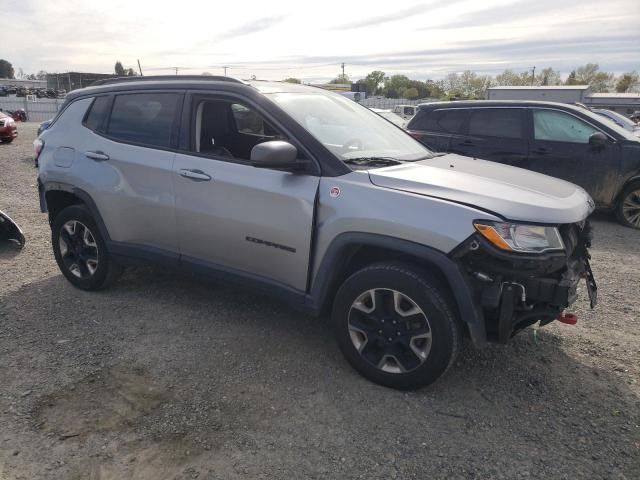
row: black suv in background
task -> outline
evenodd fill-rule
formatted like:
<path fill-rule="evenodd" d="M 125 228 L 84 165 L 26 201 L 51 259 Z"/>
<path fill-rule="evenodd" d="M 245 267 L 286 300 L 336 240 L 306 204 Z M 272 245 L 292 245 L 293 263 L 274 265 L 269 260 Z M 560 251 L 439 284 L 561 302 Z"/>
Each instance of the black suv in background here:
<path fill-rule="evenodd" d="M 598 208 L 615 211 L 620 221 L 627 226 L 640 229 L 640 138 L 586 109 L 558 103 L 525 101 L 460 101 L 421 104 L 417 113 L 407 126 L 408 132 L 432 150 L 458 154 L 498 162 L 531 170 L 569 181 L 582 187 L 592 196 Z"/>

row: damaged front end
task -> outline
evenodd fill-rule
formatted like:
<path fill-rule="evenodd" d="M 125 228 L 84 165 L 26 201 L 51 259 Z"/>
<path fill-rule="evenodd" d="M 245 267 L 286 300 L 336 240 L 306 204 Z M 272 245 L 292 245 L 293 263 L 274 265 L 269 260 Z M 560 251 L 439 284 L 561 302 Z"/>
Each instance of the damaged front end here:
<path fill-rule="evenodd" d="M 591 228 L 587 220 L 579 223 L 551 226 L 533 226 L 503 223 L 488 224 L 484 222 L 475 224 L 477 232 L 464 242 L 452 255 L 467 275 L 478 305 L 482 305 L 488 340 L 505 343 L 519 331 L 539 321 L 542 326 L 557 319 L 566 323 L 575 323 L 576 317 L 562 312 L 576 301 L 579 281 L 585 278 L 592 308 L 597 304 L 597 287 L 589 264 L 591 240 Z"/>
<path fill-rule="evenodd" d="M 5 241 L 9 241 L 19 246 L 19 247 L 23 247 L 25 243 L 25 238 L 23 233 L 19 226 L 5 213 L 0 209 L 0 243 Z"/>

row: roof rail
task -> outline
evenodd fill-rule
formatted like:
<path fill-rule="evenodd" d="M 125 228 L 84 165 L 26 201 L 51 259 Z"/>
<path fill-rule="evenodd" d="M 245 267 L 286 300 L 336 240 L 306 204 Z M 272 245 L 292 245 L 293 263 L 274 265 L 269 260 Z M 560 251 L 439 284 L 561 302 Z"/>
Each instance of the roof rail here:
<path fill-rule="evenodd" d="M 224 81 L 243 84 L 243 81 L 231 77 L 207 75 L 158 75 L 154 76 L 136 76 L 116 77 L 98 80 L 92 83 L 91 86 L 97 86 L 123 82 L 148 81 L 188 80 L 209 81 Z"/>

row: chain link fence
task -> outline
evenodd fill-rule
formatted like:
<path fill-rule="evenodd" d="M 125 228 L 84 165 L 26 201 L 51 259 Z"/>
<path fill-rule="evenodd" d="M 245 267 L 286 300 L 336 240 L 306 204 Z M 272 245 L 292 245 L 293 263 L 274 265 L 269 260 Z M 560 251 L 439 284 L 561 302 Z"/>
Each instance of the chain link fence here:
<path fill-rule="evenodd" d="M 55 116 L 65 99 L 40 99 L 33 97 L 18 97 L 12 96 L 10 97 L 0 97 L 0 108 L 4 111 L 12 111 L 24 109 L 27 116 L 27 121 L 40 122 L 47 120 Z"/>

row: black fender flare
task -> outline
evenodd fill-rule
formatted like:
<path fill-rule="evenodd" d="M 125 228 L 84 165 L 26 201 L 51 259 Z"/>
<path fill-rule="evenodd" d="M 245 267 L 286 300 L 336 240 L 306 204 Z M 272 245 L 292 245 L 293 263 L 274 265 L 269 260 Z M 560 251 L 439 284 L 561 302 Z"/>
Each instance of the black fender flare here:
<path fill-rule="evenodd" d="M 347 232 L 339 235 L 332 241 L 321 261 L 318 271 L 312 281 L 309 296 L 313 309 L 319 311 L 328 299 L 331 286 L 339 275 L 353 249 L 362 246 L 368 246 L 388 249 L 423 259 L 436 267 L 448 283 L 455 300 L 460 317 L 468 326 L 471 339 L 476 346 L 482 347 L 487 343 L 486 327 L 482 310 L 474 299 L 473 291 L 461 267 L 444 253 L 427 246 L 406 240 L 384 235 L 360 232 Z"/>
<path fill-rule="evenodd" d="M 41 183 L 39 180 L 39 190 L 41 211 L 44 213 L 48 212 L 48 207 L 46 201 L 46 193 L 53 191 L 61 191 L 73 194 L 83 202 L 90 211 L 105 241 L 110 242 L 111 240 L 109 233 L 95 202 L 89 193 L 79 188 L 72 185 L 58 182 L 51 182 Z"/>

